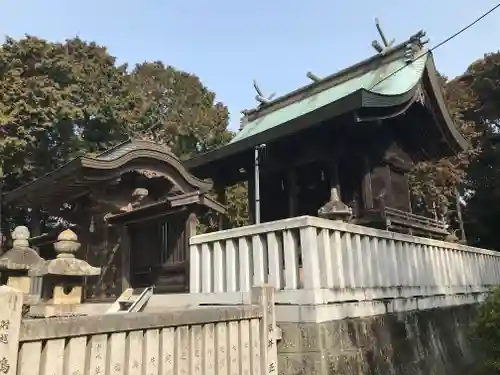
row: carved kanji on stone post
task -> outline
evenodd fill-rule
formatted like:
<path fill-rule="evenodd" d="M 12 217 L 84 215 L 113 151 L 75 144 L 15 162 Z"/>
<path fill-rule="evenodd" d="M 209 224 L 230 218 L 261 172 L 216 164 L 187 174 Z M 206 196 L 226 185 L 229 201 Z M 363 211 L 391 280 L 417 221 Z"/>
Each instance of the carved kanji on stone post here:
<path fill-rule="evenodd" d="M 40 257 L 36 251 L 30 248 L 28 240 L 30 237 L 30 233 L 27 227 L 18 225 L 12 233 L 13 243 L 13 247 L 0 257 L 0 270 L 3 275 L 7 277 L 6 284 L 11 287 L 21 291 L 25 294 L 30 294 L 30 288 L 31 280 L 28 275 L 28 271 L 34 268 L 38 268 L 44 264 L 44 259 Z"/>
<path fill-rule="evenodd" d="M 82 299 L 82 286 L 84 277 L 98 276 L 102 269 L 89 265 L 86 261 L 76 258 L 75 255 L 81 245 L 78 241 L 77 235 L 70 229 L 66 229 L 59 235 L 56 243 L 54 244 L 54 248 L 57 253 L 57 258 L 47 261 L 44 265 L 30 271 L 31 276 L 44 276 L 45 295 L 51 297 L 53 305 L 72 305 L 81 303 Z"/>

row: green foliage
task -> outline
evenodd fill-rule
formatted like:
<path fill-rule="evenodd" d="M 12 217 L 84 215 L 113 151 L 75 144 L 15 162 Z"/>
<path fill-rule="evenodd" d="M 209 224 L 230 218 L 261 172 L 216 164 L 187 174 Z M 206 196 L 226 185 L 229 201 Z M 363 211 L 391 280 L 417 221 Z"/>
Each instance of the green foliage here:
<path fill-rule="evenodd" d="M 228 119 L 228 110 L 223 104 L 215 100 L 215 94 L 203 85 L 198 77 L 158 62 L 146 62 L 138 65 L 129 73 L 126 65 L 117 65 L 116 60 L 104 47 L 77 38 L 69 39 L 62 43 L 53 43 L 31 36 L 17 40 L 8 37 L 0 48 L 0 165 L 5 183 L 4 190 L 10 190 L 43 175 L 82 153 L 105 149 L 132 136 L 145 136 L 168 145 L 178 157 L 185 158 L 217 148 L 230 140 L 233 134 L 227 129 Z M 8 221 L 26 222 L 25 213 L 10 207 L 9 212 L 2 215 L 3 229 Z M 240 223 L 242 218 L 234 218 L 235 222 Z M 236 209 L 231 211 L 239 214 L 242 210 Z M 242 190 L 235 189 L 236 197 Z"/>
<path fill-rule="evenodd" d="M 415 168 L 411 177 L 414 195 L 426 202 L 435 202 L 447 212 L 455 211 L 453 194 L 456 186 L 467 198 L 467 204 L 464 213 L 466 231 L 469 243 L 482 247 L 500 249 L 500 241 L 495 235 L 500 217 L 500 182 L 500 154 L 498 149 L 500 110 L 500 53 L 490 53 L 470 65 L 464 74 L 450 81 L 442 76 L 442 86 L 448 109 L 461 132 L 471 145 L 468 150 L 453 158 L 445 158 L 434 163 L 421 163 Z"/>
<path fill-rule="evenodd" d="M 470 142 L 471 148 L 455 157 L 442 159 L 432 162 L 422 162 L 416 165 L 410 177 L 414 196 L 423 202 L 429 209 L 432 201 L 445 212 L 455 203 L 455 188 L 463 184 L 466 178 L 466 171 L 472 157 L 478 153 L 480 131 L 474 109 L 478 107 L 478 100 L 474 93 L 460 78 L 450 81 L 445 76 L 440 76 L 442 85 L 442 92 L 449 112 L 462 135 Z"/>
<path fill-rule="evenodd" d="M 477 346 L 477 352 L 481 354 L 485 367 L 494 370 L 495 372 L 500 371 L 500 288 L 496 288 L 491 292 L 483 303 L 479 306 L 476 321 L 474 322 L 473 331 L 475 342 Z"/>
<path fill-rule="evenodd" d="M 180 71 L 170 66 L 166 66 L 161 62 L 145 63 L 137 65 L 131 75 L 131 81 L 132 89 L 139 94 L 141 100 L 139 111 L 140 115 L 132 126 L 133 132 L 139 132 L 147 134 L 153 139 L 167 144 L 178 157 L 185 158 L 191 157 L 197 154 L 209 151 L 229 141 L 233 135 L 227 128 L 229 114 L 227 108 L 219 102 L 215 102 L 215 94 L 204 87 L 199 78 L 195 75 Z"/>
<path fill-rule="evenodd" d="M 478 133 L 475 152 L 470 156 L 470 162 L 465 171 L 466 177 L 463 183 L 469 192 L 465 214 L 467 232 L 470 244 L 482 247 L 500 250 L 500 241 L 496 235 L 500 218 L 500 167 L 499 130 L 498 126 L 500 118 L 500 52 L 487 54 L 481 59 L 470 65 L 465 74 L 455 80 L 462 90 L 469 94 L 469 101 L 463 99 L 460 103 L 464 103 L 462 111 L 465 119 L 475 122 Z"/>
<path fill-rule="evenodd" d="M 500 250 L 500 239 L 497 233 L 500 220 L 500 142 L 499 134 L 496 134 L 490 130 L 486 130 L 483 135 L 481 153 L 472 161 L 468 171 L 467 179 L 468 187 L 473 191 L 468 199 L 465 212 L 466 216 L 466 227 L 469 234 L 469 242 L 473 245 L 487 248 Z"/>
<path fill-rule="evenodd" d="M 3 138 L 0 144 L 0 153 L 6 181 L 6 189 L 11 189 L 23 183 L 27 182 L 56 168 L 81 152 L 105 147 L 124 138 L 125 134 L 120 127 L 129 119 L 129 109 L 134 104 L 126 88 L 127 76 L 125 67 L 115 67 L 115 61 L 107 52 L 105 48 L 76 39 L 68 40 L 64 43 L 51 43 L 34 37 L 28 36 L 18 41 L 8 37 L 0 51 L 0 109 Z"/>
<path fill-rule="evenodd" d="M 248 191 L 246 183 L 241 183 L 230 187 L 226 189 L 227 205 L 229 224 L 230 227 L 239 227 L 244 226 L 249 224 L 248 209 Z"/>
<path fill-rule="evenodd" d="M 240 183 L 226 188 L 226 202 L 227 214 L 225 218 L 224 217 L 225 226 L 232 228 L 248 225 L 249 221 L 248 212 L 248 191 L 246 183 Z M 205 233 L 219 230 L 219 223 L 223 220 L 218 213 L 208 212 L 207 214 L 199 218 L 197 229 L 197 233 Z M 211 196 L 216 199 L 217 198 L 215 194 Z"/>

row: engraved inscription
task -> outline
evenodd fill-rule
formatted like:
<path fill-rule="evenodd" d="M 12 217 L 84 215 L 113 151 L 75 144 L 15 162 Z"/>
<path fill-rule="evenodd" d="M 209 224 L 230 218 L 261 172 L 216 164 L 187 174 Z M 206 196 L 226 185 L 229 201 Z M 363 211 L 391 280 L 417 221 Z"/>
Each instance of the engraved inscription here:
<path fill-rule="evenodd" d="M 8 336 L 8 332 L 10 325 L 10 320 L 1 320 L 0 323 L 0 331 L 0 343 L 4 344 L 8 344 L 9 343 Z"/>
<path fill-rule="evenodd" d="M 95 359 L 101 360 L 102 359 L 102 355 L 101 351 L 102 345 L 101 343 L 97 343 L 95 347 L 96 354 L 95 355 Z M 97 370 L 97 367 L 96 368 Z"/>
<path fill-rule="evenodd" d="M 275 363 L 274 361 L 269 364 L 269 369 L 268 373 L 270 374 L 276 371 L 276 361 Z"/>
<path fill-rule="evenodd" d="M 9 373 L 10 367 L 10 365 L 7 358 L 6 357 L 2 357 L 2 358 L 0 361 L 0 372 L 4 373 L 5 374 Z"/>

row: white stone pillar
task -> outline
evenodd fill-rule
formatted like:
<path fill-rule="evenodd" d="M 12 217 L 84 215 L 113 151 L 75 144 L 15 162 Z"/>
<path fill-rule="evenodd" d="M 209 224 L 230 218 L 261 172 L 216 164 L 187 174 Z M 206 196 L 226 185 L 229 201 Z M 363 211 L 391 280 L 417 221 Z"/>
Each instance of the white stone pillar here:
<path fill-rule="evenodd" d="M 5 286 L 1 286 L 0 289 L 0 314 L 0 372 L 4 375 L 15 375 L 17 371 L 17 364 L 19 344 L 20 330 L 22 316 L 23 294 L 21 291 Z"/>

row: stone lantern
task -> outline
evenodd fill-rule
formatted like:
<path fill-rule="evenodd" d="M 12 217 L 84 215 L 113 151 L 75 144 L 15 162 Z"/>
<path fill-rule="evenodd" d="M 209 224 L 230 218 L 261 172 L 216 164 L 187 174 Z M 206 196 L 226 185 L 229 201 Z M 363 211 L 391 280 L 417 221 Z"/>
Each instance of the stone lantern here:
<path fill-rule="evenodd" d="M 57 254 L 56 258 L 45 262 L 42 266 L 31 270 L 30 276 L 44 276 L 44 298 L 52 302 L 53 305 L 76 305 L 81 303 L 82 299 L 82 293 L 83 277 L 97 276 L 102 272 L 100 268 L 90 266 L 86 261 L 76 258 L 75 255 L 81 245 L 78 241 L 77 235 L 70 229 L 66 229 L 58 236 L 57 240 L 54 244 L 54 248 Z"/>
<path fill-rule="evenodd" d="M 337 221 L 342 221 L 347 222 L 351 218 L 352 214 L 352 209 L 340 200 L 339 194 L 337 188 L 333 187 L 331 190 L 330 200 L 323 206 L 318 210 L 318 216 L 327 219 Z"/>
<path fill-rule="evenodd" d="M 28 271 L 34 268 L 41 267 L 44 263 L 44 259 L 40 257 L 36 251 L 30 248 L 28 240 L 30 237 L 30 233 L 27 227 L 18 225 L 12 233 L 13 247 L 0 257 L 0 270 L 2 274 L 2 279 L 6 278 L 6 285 L 21 291 L 26 295 L 30 294 L 31 279 L 28 275 Z"/>

